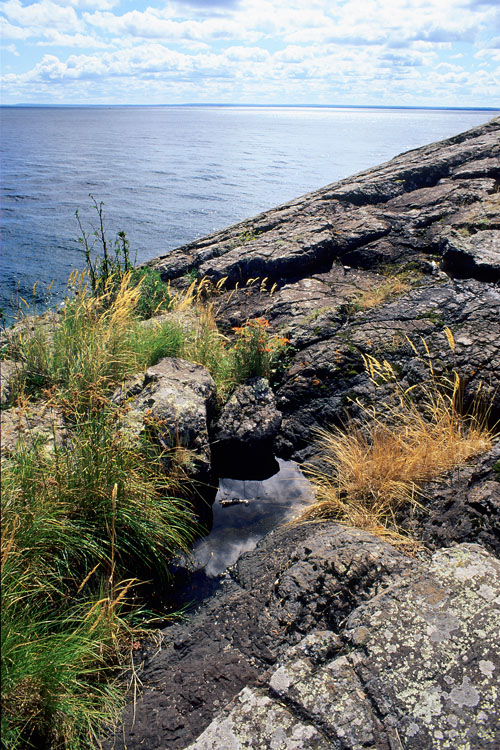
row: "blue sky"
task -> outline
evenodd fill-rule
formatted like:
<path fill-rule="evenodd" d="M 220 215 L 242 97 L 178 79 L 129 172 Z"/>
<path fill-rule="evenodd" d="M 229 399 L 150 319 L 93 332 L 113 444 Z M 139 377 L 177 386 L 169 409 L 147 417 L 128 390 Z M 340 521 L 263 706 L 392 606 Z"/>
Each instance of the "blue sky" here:
<path fill-rule="evenodd" d="M 500 107 L 500 0 L 185 0 L 177 2 L 154 0 L 8 0 L 0 3 L 2 26 L 2 103 L 107 104 L 253 103 L 272 104 L 329 104 Z"/>

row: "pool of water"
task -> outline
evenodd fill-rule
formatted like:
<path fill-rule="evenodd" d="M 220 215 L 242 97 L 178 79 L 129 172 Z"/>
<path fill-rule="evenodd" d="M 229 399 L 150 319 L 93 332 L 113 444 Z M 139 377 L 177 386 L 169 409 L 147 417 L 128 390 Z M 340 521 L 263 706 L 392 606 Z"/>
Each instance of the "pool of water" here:
<path fill-rule="evenodd" d="M 304 476 L 295 462 L 277 459 L 279 468 L 277 473 L 265 480 L 240 480 L 224 478 L 220 480 L 219 487 L 213 506 L 213 525 L 209 534 L 197 542 L 186 565 L 188 569 L 183 577 L 176 570 L 176 577 L 182 579 L 181 587 L 176 596 L 178 606 L 197 603 L 211 595 L 222 585 L 226 577 L 226 569 L 235 563 L 242 554 L 255 548 L 259 540 L 272 530 L 292 520 L 312 501 L 314 496 L 311 485 Z"/>

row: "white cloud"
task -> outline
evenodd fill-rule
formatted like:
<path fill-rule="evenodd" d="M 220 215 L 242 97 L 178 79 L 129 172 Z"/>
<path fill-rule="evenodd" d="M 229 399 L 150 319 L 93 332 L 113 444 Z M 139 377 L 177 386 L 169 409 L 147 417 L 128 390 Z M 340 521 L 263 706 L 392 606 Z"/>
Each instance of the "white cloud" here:
<path fill-rule="evenodd" d="M 268 51 L 259 47 L 232 46 L 225 50 L 225 56 L 228 60 L 235 61 L 268 62 L 271 56 Z"/>
<path fill-rule="evenodd" d="M 125 35 L 141 39 L 162 39 L 168 41 L 193 40 L 197 41 L 245 39 L 250 40 L 254 35 L 241 28 L 238 22 L 222 18 L 212 18 L 202 21 L 185 20 L 181 21 L 167 18 L 158 10 L 149 7 L 145 12 L 131 11 L 121 16 L 116 16 L 109 12 L 84 13 L 83 17 L 86 22 L 106 33 Z"/>
<path fill-rule="evenodd" d="M 50 0 L 45 0 L 25 6 L 21 4 L 20 0 L 8 0 L 2 4 L 1 9 L 10 22 L 17 24 L 24 27 L 41 29 L 46 28 L 60 29 L 66 32 L 71 31 L 82 31 L 84 27 L 83 23 L 79 18 L 74 8 L 65 6 L 58 5 Z"/>
<path fill-rule="evenodd" d="M 305 101 L 359 103 L 386 101 L 433 103 L 450 102 L 455 96 L 457 105 L 486 91 L 491 99 L 499 96 L 493 92 L 500 40 L 498 33 L 499 15 L 494 2 L 469 0 L 136 0 L 135 10 L 127 10 L 116 0 L 23 0 L 7 0 L 2 4 L 4 38 L 15 41 L 22 58 L 35 60 L 28 70 L 13 58 L 7 82 L 8 96 L 30 100 L 28 88 L 38 86 L 56 100 L 67 94 L 112 101 L 121 96 L 133 104 L 133 96 L 194 101 L 207 98 L 237 101 Z M 67 54 L 46 55 L 36 50 L 45 46 L 69 48 Z"/>
<path fill-rule="evenodd" d="M 43 38 L 36 43 L 37 46 L 63 46 L 75 48 L 83 48 L 87 49 L 98 48 L 105 48 L 109 45 L 105 42 L 91 35 L 77 34 L 64 34 L 57 30 L 47 30 L 43 31 Z"/>
<path fill-rule="evenodd" d="M 75 8 L 82 9 L 94 9 L 103 11 L 112 9 L 120 4 L 121 0 L 54 0 L 59 4 L 65 6 L 69 5 Z"/>
<path fill-rule="evenodd" d="M 483 49 L 476 53 L 475 57 L 482 60 L 487 61 L 493 61 L 500 62 L 500 49 Z"/>
<path fill-rule="evenodd" d="M 3 39 L 8 39 L 25 40 L 31 36 L 30 30 L 12 24 L 4 18 L 0 18 L 0 25 L 1 35 Z"/>
<path fill-rule="evenodd" d="M 0 45 L 0 50 L 3 52 L 8 52 L 18 57 L 21 55 L 14 44 L 9 44 L 11 45 Z"/>

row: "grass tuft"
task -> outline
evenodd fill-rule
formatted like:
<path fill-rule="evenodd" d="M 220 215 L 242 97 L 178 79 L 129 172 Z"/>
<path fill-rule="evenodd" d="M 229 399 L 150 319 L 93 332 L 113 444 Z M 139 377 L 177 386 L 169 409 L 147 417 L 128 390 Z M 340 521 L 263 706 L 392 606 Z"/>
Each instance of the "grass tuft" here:
<path fill-rule="evenodd" d="M 388 277 L 379 285 L 358 293 L 355 300 L 350 305 L 353 312 L 370 309 L 376 307 L 393 298 L 406 293 L 411 289 L 411 284 L 402 276 L 393 275 Z"/>
<path fill-rule="evenodd" d="M 427 343 L 423 341 L 424 354 L 419 358 L 426 364 L 428 375 L 427 380 L 403 389 L 391 364 L 369 355 L 364 356 L 365 368 L 375 386 L 391 385 L 393 397 L 392 404 L 374 404 L 363 408 L 364 418 L 348 423 L 346 427 L 318 431 L 317 448 L 322 468 L 304 467 L 316 490 L 316 502 L 303 514 L 303 519 L 317 519 L 332 518 L 342 523 L 367 530 L 400 545 L 411 547 L 414 543 L 398 531 L 397 514 L 404 505 L 416 506 L 422 497 L 424 484 L 475 456 L 490 449 L 495 431 L 488 427 L 487 413 L 478 406 L 464 413 L 461 404 L 462 384 L 456 370 L 449 376 L 439 376 L 435 373 Z M 454 351 L 453 335 L 449 329 L 444 330 L 450 348 Z M 410 341 L 414 351 L 418 354 L 417 346 Z"/>

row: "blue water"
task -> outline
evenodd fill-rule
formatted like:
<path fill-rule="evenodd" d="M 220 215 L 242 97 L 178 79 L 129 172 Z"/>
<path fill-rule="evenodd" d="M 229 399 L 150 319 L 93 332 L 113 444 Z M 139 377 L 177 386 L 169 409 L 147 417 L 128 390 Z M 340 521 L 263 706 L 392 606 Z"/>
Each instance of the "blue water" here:
<path fill-rule="evenodd" d="M 77 207 L 84 220 L 93 221 L 89 192 L 105 204 L 106 227 L 111 238 L 120 230 L 127 231 L 133 257 L 142 262 L 187 242 L 388 159 L 401 152 L 455 134 L 487 121 L 498 112 L 474 111 L 281 108 L 154 107 L 44 108 L 2 108 L 2 285 L 0 305 L 8 315 L 12 313 L 11 299 L 16 290 L 26 298 L 36 280 L 43 287 L 53 280 L 56 297 L 62 295 L 69 272 L 84 265 L 75 216 Z"/>

